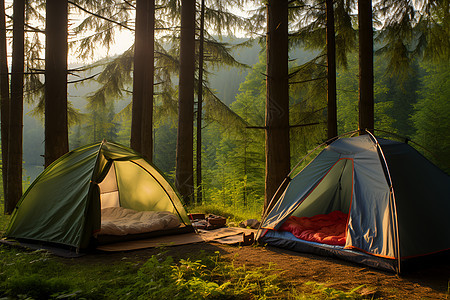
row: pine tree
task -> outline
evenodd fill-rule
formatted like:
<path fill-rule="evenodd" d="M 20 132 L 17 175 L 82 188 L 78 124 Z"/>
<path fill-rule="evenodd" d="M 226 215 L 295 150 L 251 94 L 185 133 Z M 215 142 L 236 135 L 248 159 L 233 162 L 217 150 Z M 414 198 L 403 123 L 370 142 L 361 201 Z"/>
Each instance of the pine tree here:
<path fill-rule="evenodd" d="M 1 119 L 1 130 L 2 174 L 2 181 L 4 200 L 4 205 L 8 203 L 6 190 L 7 188 L 7 175 L 8 173 L 7 169 L 9 137 L 8 139 L 9 131 L 9 107 L 10 103 L 9 82 L 7 52 L 6 26 L 5 13 L 5 5 L 4 0 L 0 0 L 0 101 L 1 111 L 0 109 Z M 4 211 L 7 211 L 6 206 Z"/>
<path fill-rule="evenodd" d="M 336 44 L 335 37 L 334 14 L 333 0 L 326 0 L 326 12 L 327 18 L 326 22 L 327 66 L 327 122 L 328 130 L 327 129 L 328 140 L 336 136 L 337 136 L 337 129 L 336 84 Z"/>
<path fill-rule="evenodd" d="M 151 162 L 153 161 L 153 113 L 154 101 L 153 97 L 154 93 L 154 56 L 155 16 L 155 0 L 147 1 L 147 24 L 147 31 L 146 45 L 147 53 L 145 61 L 145 65 L 146 71 L 143 80 L 146 84 L 143 90 L 143 107 L 142 112 L 143 116 L 142 121 L 142 139 L 141 152 L 144 157 Z"/>
<path fill-rule="evenodd" d="M 204 27 L 205 19 L 205 0 L 201 0 L 200 17 L 199 39 L 198 54 L 198 85 L 197 92 L 198 98 L 197 103 L 197 107 L 196 134 L 197 132 L 196 141 L 196 192 L 197 190 L 196 199 L 197 203 L 203 203 L 202 186 L 202 122 L 203 112 L 202 108 L 203 104 L 203 84 L 204 62 L 204 39 L 205 25 Z"/>
<path fill-rule="evenodd" d="M 12 58 L 11 93 L 10 114 L 9 141 L 8 158 L 7 191 L 8 195 L 5 204 L 5 213 L 10 214 L 19 200 L 22 194 L 22 169 L 23 119 L 23 93 L 24 71 L 24 35 L 25 13 L 25 0 L 15 0 L 13 6 L 13 35 Z"/>
<path fill-rule="evenodd" d="M 365 130 L 374 131 L 374 96 L 373 87 L 374 83 L 373 74 L 373 39 L 372 16 L 372 1 L 362 0 L 358 0 L 358 7 L 359 43 L 359 127 L 360 134 L 366 134 Z"/>
<path fill-rule="evenodd" d="M 136 19 L 133 79 L 132 122 L 130 144 L 133 149 L 143 154 L 144 157 L 150 161 L 153 159 L 153 88 L 154 66 L 154 33 L 155 1 L 138 0 L 136 4 Z"/>
<path fill-rule="evenodd" d="M 184 202 L 188 205 L 193 203 L 194 191 L 193 152 L 193 128 L 194 106 L 194 86 L 195 64 L 195 26 L 195 15 L 196 9 L 195 4 L 195 0 L 187 0 L 182 2 L 181 11 L 180 55 L 179 97 L 178 112 L 177 156 L 176 157 L 176 186 L 182 195 Z"/>
<path fill-rule="evenodd" d="M 270 203 L 278 188 L 290 171 L 290 153 L 289 130 L 289 96 L 288 73 L 288 1 L 273 0 L 275 1 L 268 1 L 267 8 L 267 34 L 266 38 L 267 64 L 267 76 L 266 83 L 267 87 L 265 128 L 266 132 L 266 164 L 265 187 L 265 201 L 264 205 L 265 209 L 269 208 Z"/>
<path fill-rule="evenodd" d="M 321 50 L 317 56 L 309 62 L 291 71 L 291 84 L 301 85 L 296 88 L 305 91 L 315 91 L 319 93 L 306 95 L 307 98 L 316 98 L 318 99 L 322 97 L 321 91 L 326 87 L 327 109 L 327 133 L 328 139 L 335 137 L 338 131 L 337 124 L 336 109 L 336 69 L 337 65 L 346 67 L 347 63 L 347 54 L 354 50 L 356 38 L 351 19 L 352 1 L 346 1 L 342 0 L 332 1 L 295 1 L 292 5 L 293 25 L 292 26 L 296 31 L 292 34 L 291 41 L 292 45 L 300 45 L 312 50 Z M 315 86 L 311 89 L 309 86 Z"/>
<path fill-rule="evenodd" d="M 68 112 L 67 95 L 67 60 L 68 51 L 67 47 L 68 33 L 68 4 L 67 0 L 47 0 L 46 5 L 46 40 L 45 63 L 45 167 L 49 166 L 50 164 L 61 156 L 69 151 L 68 129 L 67 110 Z"/>

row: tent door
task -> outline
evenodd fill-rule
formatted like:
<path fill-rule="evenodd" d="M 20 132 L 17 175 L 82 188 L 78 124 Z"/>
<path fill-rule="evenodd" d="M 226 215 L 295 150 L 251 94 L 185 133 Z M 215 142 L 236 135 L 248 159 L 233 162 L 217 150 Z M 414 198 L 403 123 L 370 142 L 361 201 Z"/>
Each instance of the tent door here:
<path fill-rule="evenodd" d="M 120 205 L 119 198 L 119 194 L 116 176 L 115 167 L 115 163 L 113 163 L 103 181 L 99 183 L 100 191 L 100 195 L 101 209 L 109 207 L 119 207 Z"/>
<path fill-rule="evenodd" d="M 309 195 L 304 200 L 294 212 L 292 215 L 299 217 L 311 217 L 320 214 L 327 214 L 333 211 L 338 210 L 345 213 L 349 213 L 353 191 L 353 160 L 345 158 L 338 160 L 321 181 Z"/>

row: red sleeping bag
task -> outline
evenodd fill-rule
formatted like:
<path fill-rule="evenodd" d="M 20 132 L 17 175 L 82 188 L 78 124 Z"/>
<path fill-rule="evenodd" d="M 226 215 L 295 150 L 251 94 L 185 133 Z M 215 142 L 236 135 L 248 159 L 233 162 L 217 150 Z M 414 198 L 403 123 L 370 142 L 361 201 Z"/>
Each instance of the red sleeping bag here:
<path fill-rule="evenodd" d="M 293 216 L 289 217 L 282 225 L 279 229 L 281 231 L 286 231 L 290 232 L 299 239 L 326 244 L 344 246 L 346 241 L 346 233 L 345 235 L 348 215 L 340 211 L 334 211 L 328 214 L 322 214 L 311 217 L 301 217 L 301 218 Z"/>

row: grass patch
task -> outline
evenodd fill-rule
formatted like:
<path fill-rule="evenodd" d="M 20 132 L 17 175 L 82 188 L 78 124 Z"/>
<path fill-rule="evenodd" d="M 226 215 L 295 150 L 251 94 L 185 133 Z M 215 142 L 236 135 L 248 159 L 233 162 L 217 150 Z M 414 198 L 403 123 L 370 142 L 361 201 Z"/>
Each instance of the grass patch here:
<path fill-rule="evenodd" d="M 305 285 L 311 287 L 311 295 L 315 295 L 318 298 L 322 296 L 326 299 L 364 299 L 363 296 L 357 293 L 360 290 L 366 286 L 364 285 L 359 286 L 351 290 L 346 292 L 332 288 L 320 283 L 314 282 L 306 282 Z"/>
<path fill-rule="evenodd" d="M 282 271 L 277 269 L 273 265 L 257 268 L 249 268 L 245 266 L 235 266 L 234 262 L 222 258 L 218 253 L 197 253 L 186 259 L 176 260 L 162 252 L 143 262 L 118 261 L 113 263 L 75 264 L 76 260 L 64 263 L 42 251 L 26 252 L 0 245 L 0 298 L 13 299 L 360 299 L 355 291 L 345 292 L 327 288 L 322 285 L 313 283 L 295 286 L 283 279 Z"/>
<path fill-rule="evenodd" d="M 114 295 L 115 291 L 124 286 L 132 285 L 138 268 L 128 263 L 121 262 L 109 264 L 83 265 L 65 264 L 57 260 L 44 251 L 23 251 L 3 246 L 0 246 L 0 298 L 4 297 L 8 297 L 12 299 L 111 299 L 109 295 Z"/>

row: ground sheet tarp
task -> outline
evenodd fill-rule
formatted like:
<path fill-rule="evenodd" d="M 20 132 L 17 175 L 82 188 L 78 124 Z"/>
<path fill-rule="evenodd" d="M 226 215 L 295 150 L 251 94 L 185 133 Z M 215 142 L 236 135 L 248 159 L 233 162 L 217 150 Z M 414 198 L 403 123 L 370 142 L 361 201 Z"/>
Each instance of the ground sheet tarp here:
<path fill-rule="evenodd" d="M 247 235 L 252 233 L 256 234 L 256 230 L 252 229 L 233 227 L 225 227 L 212 230 L 198 230 L 198 234 L 194 232 L 185 234 L 165 236 L 147 239 L 123 242 L 99 246 L 96 250 L 107 251 L 126 251 L 165 246 L 173 246 L 205 242 L 216 242 L 226 244 L 237 244 L 243 241 L 243 234 Z"/>

